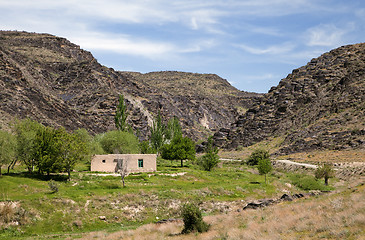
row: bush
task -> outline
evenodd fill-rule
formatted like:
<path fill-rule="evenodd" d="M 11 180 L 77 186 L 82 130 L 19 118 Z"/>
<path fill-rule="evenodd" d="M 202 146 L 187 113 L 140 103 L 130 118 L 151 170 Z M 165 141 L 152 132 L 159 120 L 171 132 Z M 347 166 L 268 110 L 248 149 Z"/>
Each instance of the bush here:
<path fill-rule="evenodd" d="M 104 151 L 109 154 L 117 153 L 124 154 L 137 154 L 140 152 L 139 147 L 139 141 L 137 137 L 133 134 L 128 132 L 116 131 L 109 131 L 100 139 L 100 143 Z"/>
<path fill-rule="evenodd" d="M 217 166 L 219 162 L 218 149 L 218 148 L 213 146 L 213 137 L 209 137 L 208 140 L 205 152 L 205 154 L 198 159 L 198 165 L 199 165 L 206 171 L 210 171 L 215 167 Z"/>
<path fill-rule="evenodd" d="M 334 176 L 334 171 L 331 165 L 329 164 L 324 164 L 316 169 L 315 174 L 316 179 L 319 179 L 324 178 L 325 185 L 326 185 L 327 187 L 329 178 L 335 177 Z"/>
<path fill-rule="evenodd" d="M 209 230 L 209 225 L 203 221 L 201 212 L 200 210 L 195 204 L 191 203 L 186 203 L 188 204 L 184 204 L 181 211 L 181 215 L 183 219 L 184 224 L 184 228 L 182 231 L 183 234 L 186 234 L 195 231 L 201 232 L 205 232 Z"/>
<path fill-rule="evenodd" d="M 215 154 L 211 153 L 206 153 L 205 155 L 201 156 L 198 160 L 198 165 L 202 167 L 205 171 L 210 171 L 215 167 L 216 167 L 219 162 L 219 156 Z"/>
<path fill-rule="evenodd" d="M 298 187 L 303 190 L 319 190 L 323 191 L 325 190 L 329 190 L 331 189 L 327 187 L 322 184 L 312 176 L 296 174 L 295 174 L 291 176 L 290 175 L 290 179 L 294 185 Z"/>
<path fill-rule="evenodd" d="M 48 185 L 51 191 L 51 193 L 57 193 L 59 190 L 58 186 L 56 182 L 52 180 L 51 179 L 48 183 Z"/>
<path fill-rule="evenodd" d="M 258 149 L 251 153 L 251 154 L 247 160 L 246 161 L 247 165 L 252 165 L 250 166 L 258 165 L 259 160 L 264 159 L 269 159 L 270 157 L 269 152 L 265 150 L 259 149 Z"/>

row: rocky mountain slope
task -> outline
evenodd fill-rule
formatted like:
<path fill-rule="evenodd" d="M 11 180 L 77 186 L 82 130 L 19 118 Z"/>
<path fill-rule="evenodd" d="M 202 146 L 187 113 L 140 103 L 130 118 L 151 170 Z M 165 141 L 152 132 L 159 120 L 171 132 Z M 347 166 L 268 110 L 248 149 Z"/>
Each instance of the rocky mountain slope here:
<path fill-rule="evenodd" d="M 279 154 L 314 150 L 329 149 L 339 150 L 353 148 L 365 148 L 365 44 L 357 44 L 338 48 L 310 61 L 307 65 L 296 69 L 265 95 L 260 103 L 250 109 L 228 128 L 222 128 L 215 135 L 215 141 L 217 145 L 228 148 L 235 148 L 239 146 L 248 146 L 263 140 L 281 136 L 284 140 L 280 147 Z"/>
<path fill-rule="evenodd" d="M 118 94 L 122 93 L 125 97 L 128 105 L 130 115 L 128 120 L 132 127 L 139 132 L 141 138 L 145 138 L 149 132 L 149 126 L 160 108 L 164 119 L 175 115 L 179 118 L 187 135 L 196 139 L 206 136 L 212 129 L 224 127 L 235 120 L 239 114 L 247 108 L 251 108 L 262 95 L 242 92 L 234 88 L 225 80 L 215 75 L 209 74 L 198 74 L 174 72 L 160 72 L 145 74 L 122 72 L 118 72 L 99 64 L 91 54 L 65 39 L 46 34 L 5 31 L 0 31 L 0 120 L 4 126 L 15 118 L 22 118 L 29 117 L 46 125 L 63 126 L 67 129 L 85 128 L 94 133 L 98 133 L 114 128 L 113 118 Z"/>

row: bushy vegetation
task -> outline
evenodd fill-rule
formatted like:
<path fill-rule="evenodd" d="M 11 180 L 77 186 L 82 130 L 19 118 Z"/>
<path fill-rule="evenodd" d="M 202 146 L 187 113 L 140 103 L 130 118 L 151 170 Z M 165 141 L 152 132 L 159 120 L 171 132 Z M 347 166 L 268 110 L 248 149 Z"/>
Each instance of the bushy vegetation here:
<path fill-rule="evenodd" d="M 259 161 L 259 160 L 264 159 L 269 159 L 270 157 L 269 151 L 261 149 L 256 149 L 258 150 L 253 151 L 246 161 L 247 164 L 251 166 L 258 165 Z"/>
<path fill-rule="evenodd" d="M 182 233 L 185 234 L 195 231 L 200 232 L 200 233 L 208 231 L 209 227 L 209 225 L 203 221 L 202 216 L 202 214 L 199 208 L 193 203 L 188 203 L 183 205 L 181 212 L 181 216 L 183 220 L 184 224 L 184 229 L 183 227 Z"/>
<path fill-rule="evenodd" d="M 329 164 L 323 164 L 323 165 L 317 168 L 315 172 L 315 176 L 318 180 L 319 179 L 323 178 L 325 184 L 327 187 L 329 178 L 335 177 L 334 176 L 334 171 L 331 165 Z"/>
<path fill-rule="evenodd" d="M 209 137 L 207 143 L 205 151 L 205 154 L 198 159 L 198 165 L 202 167 L 205 171 L 210 171 L 215 167 L 216 167 L 219 162 L 218 149 L 218 148 L 213 146 L 213 138 L 211 137 Z"/>
<path fill-rule="evenodd" d="M 312 176 L 308 175 L 300 174 L 291 174 L 289 178 L 294 185 L 303 190 L 319 190 L 323 191 L 330 190 L 333 189 L 329 187 L 324 185 L 319 181 Z"/>
<path fill-rule="evenodd" d="M 140 153 L 139 145 L 139 141 L 138 139 L 133 133 L 116 130 L 112 131 L 107 132 L 100 137 L 100 143 L 105 153 L 110 154 L 116 153 L 125 154 L 135 154 Z"/>
<path fill-rule="evenodd" d="M 180 137 L 175 137 L 169 144 L 165 144 L 161 149 L 161 157 L 165 159 L 172 160 L 180 160 L 181 162 L 181 167 L 183 167 L 183 161 L 186 160 L 194 160 L 196 152 L 195 151 L 195 144 L 191 139 L 187 137 L 183 137 L 179 136 Z"/>
<path fill-rule="evenodd" d="M 0 177 L 2 174 L 1 169 L 2 165 L 6 165 L 11 163 L 15 158 L 16 154 L 16 141 L 15 136 L 10 133 L 6 132 L 7 131 L 0 130 Z"/>

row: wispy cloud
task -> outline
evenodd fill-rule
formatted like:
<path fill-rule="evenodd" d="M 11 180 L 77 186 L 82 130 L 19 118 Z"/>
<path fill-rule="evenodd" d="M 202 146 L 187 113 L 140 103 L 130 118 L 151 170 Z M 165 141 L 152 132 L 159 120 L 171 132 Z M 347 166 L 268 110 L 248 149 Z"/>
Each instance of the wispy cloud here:
<path fill-rule="evenodd" d="M 267 54 L 271 55 L 276 54 L 283 54 L 293 50 L 295 47 L 295 45 L 291 43 L 287 42 L 289 43 L 286 43 L 278 45 L 274 45 L 267 47 L 263 48 L 257 47 L 252 47 L 245 44 L 242 44 L 236 46 L 238 47 L 249 53 L 257 55 L 262 55 Z"/>
<path fill-rule="evenodd" d="M 67 38 L 89 51 L 97 51 L 100 62 L 104 53 L 112 55 L 118 63 L 113 66 L 124 70 L 126 64 L 133 64 L 124 60 L 132 57 L 137 65 L 129 67 L 144 72 L 143 66 L 149 65 L 148 69 L 163 70 L 168 66 L 191 71 L 211 72 L 227 76 L 234 76 L 229 81 L 235 82 L 236 86 L 243 89 L 247 86 L 243 83 L 250 79 L 262 83 L 271 81 L 274 85 L 274 77 L 284 75 L 293 66 L 298 66 L 332 48 L 349 43 L 363 42 L 365 38 L 365 3 L 357 0 L 331 0 L 330 4 L 325 0 L 162 0 L 64 0 L 60 1 L 38 0 L 5 0 L 0 2 L 0 29 L 9 30 L 24 30 L 32 32 L 45 32 Z M 243 66 L 247 67 L 246 76 L 241 77 Z M 256 74 L 255 72 L 271 72 L 263 75 Z M 263 67 L 271 68 L 263 71 Z"/>
<path fill-rule="evenodd" d="M 83 49 L 96 50 L 109 51 L 121 54 L 129 55 L 140 56 L 151 59 L 158 59 L 165 58 L 178 50 L 175 45 L 168 42 L 158 41 L 147 41 L 149 40 L 135 38 L 131 36 L 125 35 L 103 35 L 96 33 L 93 34 L 90 34 L 81 36 L 71 37 L 72 41 L 78 43 Z"/>
<path fill-rule="evenodd" d="M 332 47 L 337 46 L 342 44 L 343 42 L 342 38 L 348 31 L 347 29 L 339 28 L 332 24 L 322 24 L 309 29 L 308 29 L 307 33 L 308 37 L 308 41 L 307 45 L 310 46 L 321 46 Z"/>

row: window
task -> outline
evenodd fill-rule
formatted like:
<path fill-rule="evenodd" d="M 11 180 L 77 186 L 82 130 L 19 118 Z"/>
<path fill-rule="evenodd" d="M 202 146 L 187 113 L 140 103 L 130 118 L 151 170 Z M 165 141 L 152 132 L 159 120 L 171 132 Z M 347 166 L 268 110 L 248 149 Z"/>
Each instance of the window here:
<path fill-rule="evenodd" d="M 106 160 L 102 160 L 102 163 L 106 163 Z"/>
<path fill-rule="evenodd" d="M 143 168 L 143 159 L 138 159 L 138 167 Z"/>

